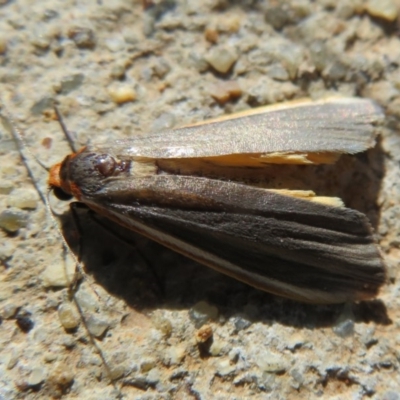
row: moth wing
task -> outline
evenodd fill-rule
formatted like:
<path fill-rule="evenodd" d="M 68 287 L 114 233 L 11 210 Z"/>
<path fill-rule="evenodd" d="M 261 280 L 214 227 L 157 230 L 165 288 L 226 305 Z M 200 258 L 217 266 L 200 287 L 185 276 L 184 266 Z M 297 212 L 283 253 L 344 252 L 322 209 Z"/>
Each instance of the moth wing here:
<path fill-rule="evenodd" d="M 84 200 L 90 207 L 123 225 L 187 256 L 250 285 L 269 292 L 300 301 L 315 303 L 335 303 L 366 299 L 375 296 L 385 280 L 385 269 L 373 237 L 371 228 L 365 215 L 351 209 L 327 206 L 240 184 L 203 178 L 165 175 L 139 179 L 132 182 L 132 187 L 126 187 L 126 183 L 115 181 L 105 186 L 94 198 Z"/>
<path fill-rule="evenodd" d="M 115 148 L 120 157 L 130 157 L 160 159 L 206 158 L 241 154 L 251 156 L 257 155 L 262 158 L 270 154 L 328 154 L 339 155 L 343 153 L 352 154 L 366 150 L 374 144 L 374 130 L 372 125 L 382 117 L 382 110 L 372 100 L 357 98 L 332 98 L 327 100 L 316 102 L 308 101 L 285 103 L 281 105 L 258 108 L 246 112 L 208 121 L 174 130 L 167 130 L 117 142 Z"/>

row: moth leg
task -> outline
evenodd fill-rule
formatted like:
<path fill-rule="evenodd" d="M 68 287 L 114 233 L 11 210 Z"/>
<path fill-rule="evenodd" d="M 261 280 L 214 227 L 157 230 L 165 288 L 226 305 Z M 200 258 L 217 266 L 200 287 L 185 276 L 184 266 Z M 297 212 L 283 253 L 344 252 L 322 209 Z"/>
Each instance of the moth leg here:
<path fill-rule="evenodd" d="M 162 281 L 155 268 L 153 264 L 145 254 L 139 248 L 136 244 L 111 228 L 101 220 L 96 212 L 89 210 L 89 215 L 92 219 L 95 222 L 102 227 L 102 228 L 122 242 L 133 248 L 137 254 L 141 259 L 153 276 L 154 282 L 157 288 L 159 297 L 161 297 L 161 299 L 165 298 L 165 288 Z"/>
<path fill-rule="evenodd" d="M 71 203 L 70 204 L 70 209 L 72 217 L 73 222 L 75 226 L 79 240 L 78 241 L 78 261 L 81 262 L 82 260 L 83 236 L 84 238 L 83 232 L 82 225 L 81 225 L 77 210 L 80 208 L 84 208 L 87 209 L 87 207 L 83 204 L 79 202 L 73 202 Z"/>

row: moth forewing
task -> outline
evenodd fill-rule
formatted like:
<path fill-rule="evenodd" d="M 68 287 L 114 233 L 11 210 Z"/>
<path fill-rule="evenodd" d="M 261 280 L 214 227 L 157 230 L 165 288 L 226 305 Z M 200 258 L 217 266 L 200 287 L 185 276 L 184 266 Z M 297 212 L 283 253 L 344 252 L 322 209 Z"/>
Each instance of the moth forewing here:
<path fill-rule="evenodd" d="M 245 182 L 230 182 L 223 179 L 225 170 L 263 171 L 271 163 L 298 163 L 303 164 L 330 162 L 343 153 L 353 154 L 371 147 L 374 142 L 374 132 L 372 124 L 382 118 L 382 112 L 372 101 L 361 99 L 332 99 L 327 101 L 295 103 L 293 107 L 268 108 L 180 129 L 117 142 L 108 148 L 96 147 L 86 148 L 66 158 L 62 164 L 53 167 L 50 177 L 50 185 L 71 194 L 94 210 L 189 257 L 260 289 L 297 300 L 318 303 L 331 303 L 367 299 L 375 296 L 385 279 L 385 269 L 369 223 L 365 215 L 344 207 L 339 207 L 341 201 L 323 197 L 323 201 L 312 195 L 291 195 L 290 190 L 281 193 L 251 186 Z M 304 199 L 308 197 L 318 200 L 313 202 Z"/>
<path fill-rule="evenodd" d="M 258 288 L 283 296 L 302 301 L 318 303 L 331 303 L 367 299 L 376 295 L 385 278 L 384 267 L 373 238 L 370 225 L 365 215 L 350 209 L 326 206 L 235 183 L 202 178 L 167 175 L 140 179 L 135 182 L 135 188 L 123 193 L 118 183 L 107 185 L 92 197 L 85 197 L 85 201 L 90 207 L 129 228 L 139 232 L 189 257 Z"/>
<path fill-rule="evenodd" d="M 298 101 L 281 106 L 268 106 L 218 119 L 204 122 L 174 130 L 167 130 L 126 140 L 117 141 L 112 147 L 120 157 L 138 157 L 154 159 L 199 159 L 206 158 L 216 162 L 227 156 L 234 163 L 234 156 L 241 156 L 253 161 L 258 157 L 261 166 L 264 162 L 263 157 L 276 153 L 284 155 L 303 154 L 352 154 L 363 151 L 374 145 L 375 134 L 372 124 L 382 118 L 382 111 L 375 103 L 367 99 L 334 98 L 318 102 Z"/>
<path fill-rule="evenodd" d="M 153 162 L 160 169 L 169 173 L 176 173 L 190 175 L 203 175 L 215 178 L 240 179 L 250 179 L 258 175 L 257 180 L 262 177 L 261 169 L 273 164 L 330 164 L 336 162 L 341 154 L 352 154 L 363 151 L 373 146 L 375 142 L 375 136 L 372 124 L 382 118 L 382 112 L 376 104 L 368 99 L 344 98 L 334 98 L 317 102 L 305 101 L 297 101 L 280 105 L 262 107 L 248 111 L 174 130 L 167 130 L 129 139 L 116 141 L 113 145 L 113 150 L 117 157 L 144 162 Z M 97 151 L 107 153 L 109 145 L 96 147 Z"/>

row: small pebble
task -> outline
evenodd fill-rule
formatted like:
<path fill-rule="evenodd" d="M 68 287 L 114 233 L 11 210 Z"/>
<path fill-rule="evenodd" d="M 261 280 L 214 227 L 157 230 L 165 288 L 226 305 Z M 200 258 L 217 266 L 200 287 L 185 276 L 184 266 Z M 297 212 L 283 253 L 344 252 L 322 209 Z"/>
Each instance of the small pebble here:
<path fill-rule="evenodd" d="M 370 15 L 390 21 L 394 21 L 398 17 L 400 6 L 400 4 L 394 0 L 368 0 L 366 4 L 366 10 Z"/>
<path fill-rule="evenodd" d="M 125 43 L 123 37 L 117 37 L 119 36 L 111 38 L 105 40 L 105 45 L 109 51 L 110 50 L 112 52 L 118 52 L 123 51 L 125 47 Z"/>
<path fill-rule="evenodd" d="M 80 321 L 80 317 L 75 309 L 71 304 L 67 303 L 64 303 L 59 306 L 57 311 L 60 322 L 64 328 L 64 329 L 69 330 L 76 329 L 79 325 Z"/>
<path fill-rule="evenodd" d="M 110 323 L 104 319 L 97 316 L 91 315 L 87 320 L 87 327 L 90 333 L 97 338 L 98 338 L 102 337 L 108 328 L 110 327 Z"/>
<path fill-rule="evenodd" d="M 332 81 L 338 81 L 342 80 L 346 77 L 347 71 L 348 69 L 346 65 L 344 64 L 339 60 L 335 60 L 326 67 L 322 72 L 322 76 L 326 79 Z"/>
<path fill-rule="evenodd" d="M 386 391 L 386 392 L 382 394 L 381 400 L 400 400 L 400 394 L 398 392 L 390 391 Z"/>
<path fill-rule="evenodd" d="M 233 379 L 233 381 L 232 381 L 235 386 L 242 386 L 246 384 L 251 384 L 255 381 L 257 380 L 253 373 L 242 373 Z"/>
<path fill-rule="evenodd" d="M 125 375 L 127 370 L 125 366 L 123 365 L 117 365 L 115 366 L 111 365 L 110 368 L 110 377 L 112 380 L 116 380 L 119 379 Z"/>
<path fill-rule="evenodd" d="M 224 353 L 225 343 L 224 341 L 220 340 L 216 340 L 214 339 L 209 348 L 208 351 L 209 354 L 214 357 L 217 357 Z"/>
<path fill-rule="evenodd" d="M 62 345 L 67 349 L 69 350 L 73 349 L 76 345 L 76 340 L 71 336 L 66 336 L 68 337 L 64 337 L 62 341 Z"/>
<path fill-rule="evenodd" d="M 19 328 L 25 333 L 28 333 L 34 327 L 34 323 L 32 319 L 31 320 L 30 315 L 29 313 L 25 315 L 18 315 L 16 318 L 16 323 Z"/>
<path fill-rule="evenodd" d="M 134 376 L 133 376 L 126 380 L 125 380 L 124 384 L 127 385 L 146 391 L 149 387 L 148 381 L 147 381 L 146 377 L 142 376 L 136 376 L 138 375 Z"/>
<path fill-rule="evenodd" d="M 309 48 L 310 53 L 312 62 L 314 63 L 315 67 L 318 71 L 321 71 L 325 69 L 328 65 L 333 57 L 331 55 L 324 41 L 320 40 L 316 40 L 311 43 L 311 44 Z"/>
<path fill-rule="evenodd" d="M 232 363 L 237 363 L 238 359 L 239 361 L 240 354 L 241 352 L 239 348 L 233 348 L 233 349 L 229 351 L 228 356 L 229 358 Z"/>
<path fill-rule="evenodd" d="M 304 382 L 304 376 L 296 369 L 292 369 L 290 372 L 290 374 L 295 381 L 301 384 Z"/>
<path fill-rule="evenodd" d="M 4 305 L 1 314 L 2 318 L 6 319 L 10 319 L 14 317 L 17 313 L 19 309 L 19 308 L 16 304 L 12 303 L 10 303 Z"/>
<path fill-rule="evenodd" d="M 173 128 L 176 122 L 176 119 L 174 114 L 170 113 L 163 113 L 157 118 L 155 120 L 152 125 L 151 130 L 153 132 L 158 132 L 164 130 Z"/>
<path fill-rule="evenodd" d="M 116 64 L 112 66 L 111 70 L 110 75 L 112 78 L 122 80 L 125 76 L 126 71 L 127 67 L 126 63 L 116 63 Z"/>
<path fill-rule="evenodd" d="M 170 347 L 165 351 L 164 356 L 164 364 L 169 366 L 172 365 L 177 365 L 181 363 L 184 358 L 186 354 L 186 349 L 184 345 L 175 345 Z"/>
<path fill-rule="evenodd" d="M 394 99 L 400 97 L 400 91 L 396 89 L 392 83 L 388 81 L 379 81 L 377 82 L 373 82 L 367 85 L 364 89 L 362 93 L 363 96 L 370 98 L 374 100 L 379 104 L 386 104 L 390 103 Z"/>
<path fill-rule="evenodd" d="M 196 327 L 199 328 L 203 325 L 210 320 L 216 320 L 218 316 L 218 311 L 217 307 L 213 306 L 208 303 L 204 301 L 200 301 L 193 306 L 189 311 L 189 315 L 191 319 L 195 324 Z"/>
<path fill-rule="evenodd" d="M 233 319 L 233 323 L 235 328 L 235 331 L 238 332 L 242 330 L 247 329 L 253 323 L 247 319 L 243 317 L 238 316 Z"/>
<path fill-rule="evenodd" d="M 216 29 L 209 27 L 207 27 L 204 32 L 205 38 L 207 41 L 214 44 L 218 42 L 218 38 L 219 38 L 218 32 Z"/>
<path fill-rule="evenodd" d="M 52 138 L 48 137 L 44 138 L 43 139 L 41 142 L 42 145 L 45 149 L 49 150 L 52 146 L 53 141 Z"/>
<path fill-rule="evenodd" d="M 236 368 L 236 367 L 233 363 L 232 365 L 229 359 L 225 359 L 217 362 L 215 366 L 216 370 L 216 373 L 220 376 L 227 376 L 233 374 Z"/>
<path fill-rule="evenodd" d="M 261 370 L 265 372 L 274 373 L 281 373 L 287 370 L 287 364 L 285 358 L 280 355 L 267 351 L 260 351 L 257 355 L 256 363 Z"/>
<path fill-rule="evenodd" d="M 280 64 L 274 64 L 266 68 L 267 75 L 273 79 L 280 81 L 285 81 L 289 80 L 289 75 L 285 68 Z"/>
<path fill-rule="evenodd" d="M 74 375 L 73 368 L 65 364 L 60 363 L 51 371 L 48 377 L 47 382 L 49 386 L 56 390 L 56 393 L 61 391 L 61 394 L 69 387 L 73 384 L 74 380 Z M 59 394 L 57 397 L 61 397 Z"/>
<path fill-rule="evenodd" d="M 227 73 L 231 68 L 236 61 L 238 57 L 234 49 L 227 47 L 218 46 L 220 47 L 215 47 L 210 50 L 205 56 L 205 60 L 217 71 L 221 73 Z"/>
<path fill-rule="evenodd" d="M 144 373 L 148 372 L 155 367 L 157 363 L 156 359 L 150 358 L 149 358 L 141 361 L 140 367 L 140 371 Z"/>
<path fill-rule="evenodd" d="M 348 19 L 352 17 L 355 13 L 363 11 L 361 9 L 361 5 L 359 0 L 338 0 L 336 3 L 336 12 L 335 12 L 338 17 L 342 19 Z"/>
<path fill-rule="evenodd" d="M 189 52 L 189 56 L 188 58 L 190 66 L 192 66 L 200 72 L 205 72 L 209 67 L 209 65 L 205 58 L 198 53 L 193 50 Z"/>
<path fill-rule="evenodd" d="M 108 92 L 112 100 L 117 104 L 123 104 L 129 102 L 135 101 L 137 97 L 136 91 L 135 91 L 133 87 L 125 85 L 123 86 L 112 86 L 108 88 Z"/>
<path fill-rule="evenodd" d="M 163 78 L 170 72 L 171 68 L 171 67 L 165 58 L 160 57 L 156 59 L 153 65 L 153 69 L 154 75 L 158 77 L 159 78 Z"/>
<path fill-rule="evenodd" d="M 36 209 L 39 198 L 37 193 L 34 189 L 24 188 L 19 188 L 13 190 L 8 197 L 7 202 L 10 207 L 15 207 L 21 209 Z"/>
<path fill-rule="evenodd" d="M 362 331 L 362 332 L 360 336 L 360 340 L 365 346 L 365 347 L 369 348 L 378 343 L 378 339 L 375 336 L 375 327 L 369 327 Z"/>
<path fill-rule="evenodd" d="M 52 97 L 46 96 L 34 103 L 34 104 L 30 109 L 31 113 L 35 115 L 40 115 L 42 114 L 44 110 L 48 109 L 53 108 L 54 103 L 54 99 Z"/>
<path fill-rule="evenodd" d="M 188 375 L 190 373 L 184 368 L 176 368 L 178 369 L 174 369 L 169 377 L 170 382 L 171 381 L 176 380 L 180 380 Z"/>
<path fill-rule="evenodd" d="M 171 336 L 172 330 L 172 325 L 169 319 L 157 314 L 156 314 L 152 316 L 152 321 L 155 327 L 160 331 L 167 337 Z"/>
<path fill-rule="evenodd" d="M 78 305 L 86 310 L 84 311 L 91 312 L 97 312 L 99 308 L 99 299 L 95 296 L 93 292 L 90 288 L 81 286 L 75 295 L 76 301 L 80 304 Z"/>
<path fill-rule="evenodd" d="M 21 354 L 17 351 L 14 348 L 8 355 L 8 360 L 4 359 L 5 362 L 6 360 L 6 368 L 9 370 L 13 369 L 21 358 Z"/>
<path fill-rule="evenodd" d="M 147 65 L 143 67 L 141 71 L 141 77 L 144 81 L 149 82 L 150 82 L 153 76 L 153 72 L 152 68 L 151 68 Z"/>
<path fill-rule="evenodd" d="M 40 384 L 46 379 L 46 374 L 47 376 L 46 370 L 40 367 L 37 367 L 32 370 L 30 374 L 27 383 L 28 381 L 29 386 L 36 386 Z"/>
<path fill-rule="evenodd" d="M 78 73 L 63 78 L 60 83 L 59 87 L 57 88 L 61 94 L 67 94 L 81 86 L 85 78 L 84 74 Z"/>
<path fill-rule="evenodd" d="M 67 257 L 65 261 L 60 260 L 60 263 L 50 263 L 41 274 L 42 284 L 47 288 L 53 287 L 57 287 L 61 288 L 64 287 L 68 287 L 73 281 L 75 273 L 76 268 L 75 264 L 71 258 Z"/>
<path fill-rule="evenodd" d="M 143 33 L 146 37 L 150 37 L 153 34 L 155 25 L 155 19 L 153 15 L 149 13 L 144 13 L 143 15 L 142 22 L 143 26 L 142 24 Z"/>
<path fill-rule="evenodd" d="M 210 339 L 212 337 L 213 333 L 212 327 L 209 325 L 204 325 L 199 329 L 197 330 L 195 334 L 195 338 L 197 343 L 204 343 Z"/>
<path fill-rule="evenodd" d="M 304 376 L 296 369 L 294 369 L 290 371 L 290 374 L 293 379 L 290 385 L 296 389 L 299 389 L 302 385 L 304 381 Z"/>
<path fill-rule="evenodd" d="M 295 332 L 288 338 L 287 338 L 285 343 L 287 348 L 292 351 L 294 351 L 299 348 L 305 345 L 306 341 L 301 333 L 297 332 Z"/>
<path fill-rule="evenodd" d="M 43 15 L 42 17 L 44 21 L 49 21 L 53 19 L 58 17 L 59 15 L 59 14 L 56 10 L 50 9 L 46 9 L 45 11 L 44 9 Z"/>
<path fill-rule="evenodd" d="M 238 32 L 241 26 L 242 20 L 238 15 L 226 15 L 222 18 L 218 19 L 217 29 L 221 32 L 231 33 L 235 33 Z"/>
<path fill-rule="evenodd" d="M 332 329 L 333 329 L 334 333 L 340 337 L 348 337 L 354 335 L 354 316 L 352 306 L 348 304 L 345 304 L 341 313 L 337 319 L 335 324 Z"/>
<path fill-rule="evenodd" d="M 346 319 L 344 320 L 339 322 L 332 328 L 336 335 L 343 338 L 346 337 L 352 336 L 354 333 L 354 321 L 350 319 Z"/>
<path fill-rule="evenodd" d="M 18 209 L 14 208 L 10 208 L 5 210 L 0 213 L 0 228 L 1 228 L 10 233 L 15 233 L 20 229 L 27 226 L 28 221 L 28 217 L 26 213 Z"/>
<path fill-rule="evenodd" d="M 149 386 L 153 387 L 157 385 L 160 380 L 160 371 L 156 368 L 152 368 L 148 373 L 146 377 L 146 380 Z"/>
<path fill-rule="evenodd" d="M 5 181 L 4 179 L 0 181 L 0 195 L 6 195 L 10 193 L 13 190 L 14 184 L 13 182 L 6 180 Z"/>
<path fill-rule="evenodd" d="M 39 34 L 33 34 L 30 39 L 31 43 L 35 48 L 41 52 L 46 51 L 49 49 L 51 40 L 50 39 L 50 38 L 45 35 Z"/>
<path fill-rule="evenodd" d="M 285 82 L 283 83 L 275 81 L 268 77 L 263 77 L 265 78 L 260 79 L 258 83 L 248 89 L 248 93 L 249 97 L 248 102 L 253 106 L 259 105 L 273 104 L 285 100 L 292 98 L 300 89 L 290 82 Z"/>
<path fill-rule="evenodd" d="M 0 242 L 0 261 L 4 261 L 10 259 L 13 255 L 17 246 L 16 242 L 14 241 L 2 241 L 4 242 Z M 0 297 L 1 299 L 1 295 Z"/>
<path fill-rule="evenodd" d="M 211 96 L 220 104 L 224 104 L 229 101 L 236 99 L 242 95 L 242 91 L 239 85 L 236 81 L 222 81 L 210 87 L 209 91 Z"/>
<path fill-rule="evenodd" d="M 363 40 L 376 40 L 381 37 L 383 36 L 383 32 L 378 25 L 377 25 L 369 18 L 363 18 L 359 23 L 356 32 L 357 37 Z"/>
<path fill-rule="evenodd" d="M 279 30 L 288 22 L 290 18 L 288 14 L 288 10 L 286 6 L 284 5 L 278 5 L 270 7 L 266 10 L 265 15 L 265 21 L 276 29 Z"/>
<path fill-rule="evenodd" d="M 5 55 L 7 51 L 7 42 L 4 37 L 1 37 L 0 40 L 0 55 Z"/>
<path fill-rule="evenodd" d="M 46 363 L 52 363 L 58 359 L 58 355 L 56 353 L 49 351 L 44 354 L 43 359 Z"/>
<path fill-rule="evenodd" d="M 93 49 L 96 44 L 96 39 L 93 30 L 87 27 L 79 27 L 77 26 L 69 29 L 67 34 L 70 39 L 73 40 L 77 47 L 81 49 Z"/>

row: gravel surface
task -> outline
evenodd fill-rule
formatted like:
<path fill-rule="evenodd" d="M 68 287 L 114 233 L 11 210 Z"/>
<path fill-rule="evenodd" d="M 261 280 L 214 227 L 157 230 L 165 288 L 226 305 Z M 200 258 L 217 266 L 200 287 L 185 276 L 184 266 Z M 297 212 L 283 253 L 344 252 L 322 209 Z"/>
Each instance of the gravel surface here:
<path fill-rule="evenodd" d="M 0 129 L 0 399 L 112 399 L 122 395 L 128 399 L 315 399 L 400 399 L 400 296 L 399 273 L 400 245 L 400 38 L 400 0 L 294 0 L 290 1 L 166 0 L 143 1 L 117 0 L 100 2 L 0 0 L 0 98 L 26 138 L 26 146 L 46 167 L 58 162 L 70 151 L 53 113 L 52 102 L 57 101 L 66 123 L 79 145 L 100 141 L 105 142 L 195 122 L 249 108 L 302 97 L 317 99 L 335 94 L 373 98 L 385 110 L 386 116 L 377 148 L 356 157 L 342 157 L 338 167 L 341 172 L 335 189 L 347 205 L 367 213 L 374 226 L 388 266 L 388 281 L 376 300 L 357 304 L 328 306 L 303 305 L 269 295 L 223 276 L 103 220 L 104 229 L 82 210 L 77 210 L 82 231 L 82 255 L 88 278 L 80 282 L 74 294 L 80 313 L 68 292 L 68 284 L 76 267 L 72 256 L 64 252 L 60 235 L 36 191 L 12 139 L 6 118 Z M 51 204 L 60 217 L 59 227 L 76 253 L 79 238 L 67 206 L 50 194 Z M 31 157 L 28 161 L 39 187 L 46 193 L 47 172 Z M 109 230 L 125 238 L 123 242 Z"/>

